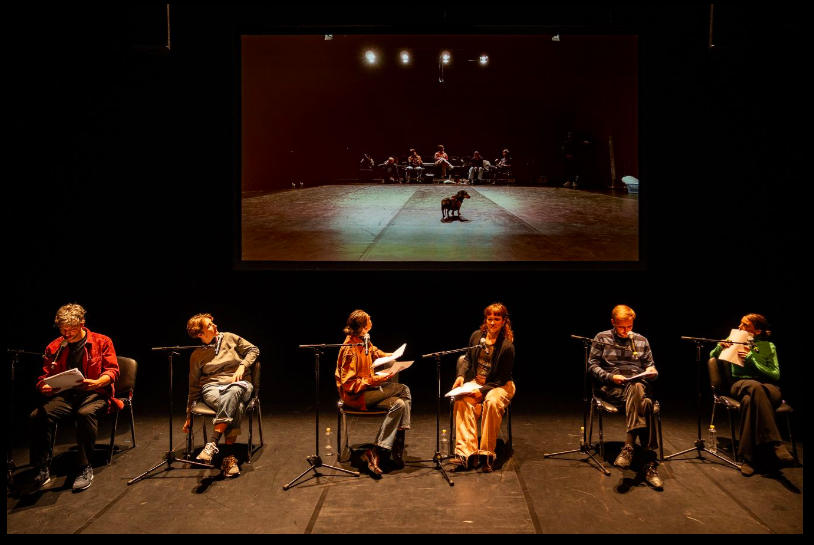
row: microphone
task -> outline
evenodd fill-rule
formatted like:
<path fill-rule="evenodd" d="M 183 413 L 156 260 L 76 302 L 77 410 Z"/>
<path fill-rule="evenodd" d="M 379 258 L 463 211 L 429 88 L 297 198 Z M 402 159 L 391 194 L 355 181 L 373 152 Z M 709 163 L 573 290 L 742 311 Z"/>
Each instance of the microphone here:
<path fill-rule="evenodd" d="M 483 350 L 484 350 L 487 355 L 489 354 L 489 350 L 486 337 L 481 337 L 480 342 L 479 348 Z"/>
<path fill-rule="evenodd" d="M 757 353 L 759 353 L 759 349 L 753 339 L 749 339 L 748 344 L 750 348 L 750 349 Z"/>
<path fill-rule="evenodd" d="M 370 337 L 368 333 L 366 333 L 363 337 L 365 355 L 369 355 L 369 343 Z"/>
<path fill-rule="evenodd" d="M 634 339 L 634 334 L 631 330 L 628 334 L 628 338 L 630 339 L 631 345 L 631 349 L 633 353 L 633 358 L 638 358 L 639 356 L 636 347 Z"/>
<path fill-rule="evenodd" d="M 53 359 L 51 363 L 51 370 L 53 371 L 55 367 L 56 363 L 57 360 L 63 348 L 68 345 L 68 340 L 63 338 L 63 339 L 53 357 Z"/>

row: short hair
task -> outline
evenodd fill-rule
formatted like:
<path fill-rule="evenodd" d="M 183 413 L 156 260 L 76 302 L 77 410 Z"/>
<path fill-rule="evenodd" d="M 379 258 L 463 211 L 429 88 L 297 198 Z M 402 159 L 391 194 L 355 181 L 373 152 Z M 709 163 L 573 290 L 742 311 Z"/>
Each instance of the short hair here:
<path fill-rule="evenodd" d="M 197 338 L 203 333 L 204 329 L 204 320 L 209 319 L 210 321 L 214 321 L 212 315 L 208 313 L 198 313 L 188 320 L 187 325 L 187 331 L 191 338 Z"/>
<path fill-rule="evenodd" d="M 343 331 L 347 336 L 357 336 L 361 335 L 362 331 L 368 324 L 369 320 L 369 316 L 365 311 L 356 309 L 352 312 L 348 318 L 346 326 Z"/>
<path fill-rule="evenodd" d="M 615 321 L 619 320 L 636 319 L 636 314 L 633 309 L 626 305 L 617 305 L 612 311 L 612 320 Z"/>
<path fill-rule="evenodd" d="M 504 149 L 503 152 L 504 153 L 509 153 L 509 150 L 508 149 Z"/>
<path fill-rule="evenodd" d="M 439 144 L 437 147 L 439 148 L 437 149 L 444 149 L 444 145 Z"/>
<path fill-rule="evenodd" d="M 64 326 L 76 326 L 82 323 L 84 324 L 86 311 L 81 305 L 75 303 L 73 304 L 66 304 L 59 308 L 55 316 L 55 324 L 57 327 Z"/>
<path fill-rule="evenodd" d="M 417 150 L 413 149 L 408 150 L 412 153 L 417 152 L 415 151 Z"/>

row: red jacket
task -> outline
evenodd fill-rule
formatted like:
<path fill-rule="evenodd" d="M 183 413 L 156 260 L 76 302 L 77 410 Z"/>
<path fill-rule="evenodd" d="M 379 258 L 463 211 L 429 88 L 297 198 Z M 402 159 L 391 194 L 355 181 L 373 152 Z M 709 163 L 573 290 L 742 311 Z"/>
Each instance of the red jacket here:
<path fill-rule="evenodd" d="M 87 328 L 83 328 L 87 335 L 87 340 L 85 345 L 81 370 L 86 379 L 99 380 L 103 374 L 110 377 L 112 383 L 95 391 L 107 399 L 108 405 L 108 413 L 114 409 L 111 405 L 115 404 L 117 409 L 123 409 L 123 403 L 114 397 L 114 384 L 119 376 L 119 368 L 114 347 L 112 341 L 109 337 L 91 332 Z M 45 352 L 43 374 L 38 380 L 37 386 L 38 390 L 43 383 L 43 378 L 67 371 L 67 361 L 69 350 L 63 349 L 60 353 L 52 370 L 52 362 L 64 337 L 59 337 L 48 345 Z"/>

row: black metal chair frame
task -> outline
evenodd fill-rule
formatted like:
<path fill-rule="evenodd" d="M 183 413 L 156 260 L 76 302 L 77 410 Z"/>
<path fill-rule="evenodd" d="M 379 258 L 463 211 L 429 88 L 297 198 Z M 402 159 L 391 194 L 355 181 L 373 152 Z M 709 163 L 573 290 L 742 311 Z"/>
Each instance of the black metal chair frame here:
<path fill-rule="evenodd" d="M 344 407 L 344 403 L 340 400 L 337 404 L 337 461 L 341 463 L 349 461 L 350 457 L 343 459 L 346 450 L 349 450 L 349 434 L 347 430 L 347 416 L 362 417 L 370 417 L 374 416 L 379 417 L 386 416 L 389 411 L 383 410 L 360 410 Z"/>
<path fill-rule="evenodd" d="M 259 395 L 260 389 L 261 366 L 259 361 L 255 361 L 251 371 L 253 389 L 251 397 L 244 407 L 244 415 L 248 417 L 248 424 L 247 463 L 251 464 L 253 455 L 264 447 L 262 428 L 262 413 Z M 194 442 L 194 422 L 196 416 L 207 417 L 215 416 L 216 412 L 202 401 L 201 401 L 194 405 L 190 413 L 190 421 L 186 452 L 187 459 L 191 459 Z M 256 412 L 260 443 L 255 447 L 253 442 L 254 418 Z M 208 437 L 205 418 L 202 422 L 202 429 L 204 445 L 208 442 Z"/>
<path fill-rule="evenodd" d="M 133 372 L 131 382 L 126 384 L 122 384 L 123 377 L 120 377 L 114 385 L 115 397 L 124 403 L 124 407 L 120 410 L 115 410 L 112 414 L 114 421 L 112 426 L 107 465 L 111 465 L 115 449 L 115 441 L 117 430 L 119 414 L 121 410 L 128 409 L 130 413 L 131 433 L 132 447 L 119 452 L 129 451 L 136 446 L 135 423 L 133 409 L 133 394 L 135 386 L 138 367 L 137 362 L 130 358 L 121 357 L 117 356 L 117 361 L 121 369 L 124 360 L 132 361 L 133 367 Z M 51 466 L 58 428 L 58 423 L 55 422 L 49 452 L 47 463 L 47 467 Z M 120 388 L 126 393 L 126 397 L 119 397 L 119 392 Z"/>
<path fill-rule="evenodd" d="M 590 400 L 589 423 L 588 434 L 587 439 L 588 445 L 593 445 L 592 439 L 593 435 L 594 420 L 596 416 L 598 421 L 599 437 L 599 446 L 600 462 L 605 463 L 604 432 L 603 413 L 612 414 L 619 414 L 620 408 L 609 402 L 604 399 L 596 393 L 595 385 L 592 389 L 592 399 Z M 653 399 L 653 410 L 657 425 L 658 457 L 659 461 L 664 461 L 662 433 L 662 427 L 660 413 L 660 405 L 657 399 Z"/>
<path fill-rule="evenodd" d="M 731 370 L 728 364 L 715 358 L 709 358 L 708 363 L 708 368 L 713 399 L 712 415 L 710 421 L 710 426 L 714 425 L 716 409 L 719 405 L 725 408 L 728 416 L 731 436 L 731 451 L 727 456 L 736 463 L 742 463 L 737 454 L 737 447 L 739 439 L 736 435 L 736 431 L 733 413 L 737 413 L 740 418 L 741 402 L 723 393 L 729 394 L 729 389 L 732 383 Z M 785 416 L 789 439 L 792 444 L 792 454 L 795 461 L 799 463 L 796 441 L 792 432 L 791 416 L 795 410 L 784 401 L 775 411 L 775 416 Z"/>

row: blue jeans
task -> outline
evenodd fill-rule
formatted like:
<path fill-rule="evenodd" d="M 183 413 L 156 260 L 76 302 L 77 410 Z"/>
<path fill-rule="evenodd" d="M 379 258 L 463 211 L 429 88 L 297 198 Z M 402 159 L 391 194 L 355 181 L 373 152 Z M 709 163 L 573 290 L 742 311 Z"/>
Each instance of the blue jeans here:
<path fill-rule="evenodd" d="M 245 389 L 236 383 L 225 386 L 216 384 L 208 384 L 203 387 L 202 392 L 202 396 L 205 403 L 217 413 L 213 421 L 213 425 L 227 423 L 227 433 L 232 430 L 239 430 L 242 419 L 244 406 L 250 400 L 253 389 L 252 385 L 247 383 L 240 383 L 249 386 Z"/>

